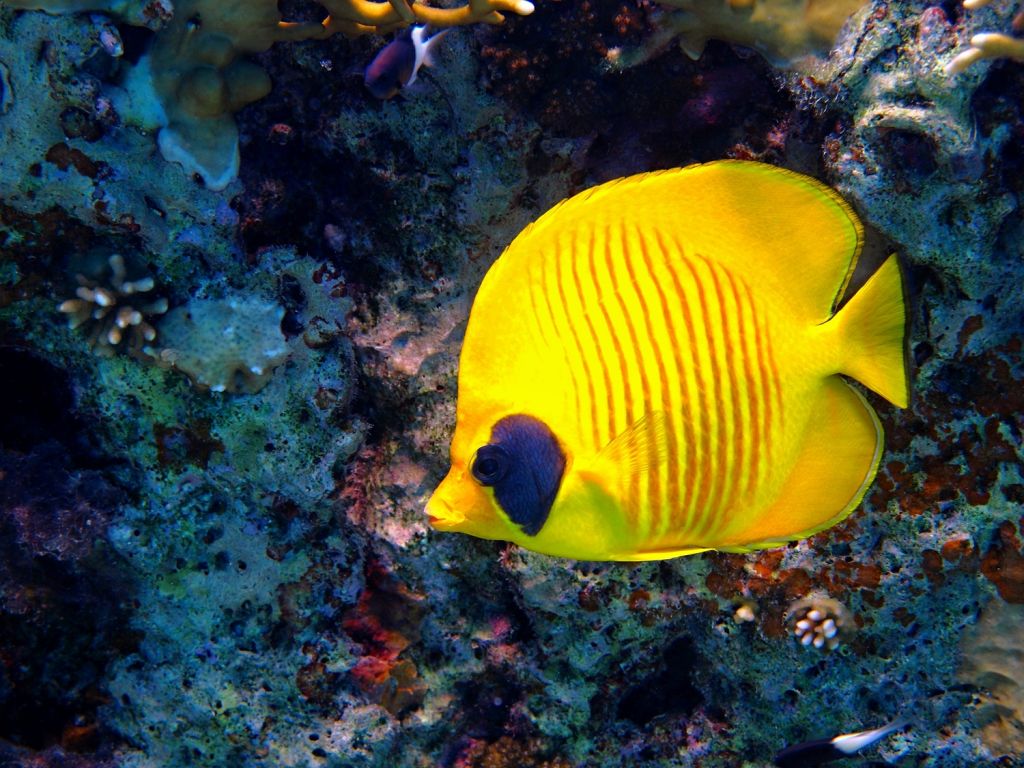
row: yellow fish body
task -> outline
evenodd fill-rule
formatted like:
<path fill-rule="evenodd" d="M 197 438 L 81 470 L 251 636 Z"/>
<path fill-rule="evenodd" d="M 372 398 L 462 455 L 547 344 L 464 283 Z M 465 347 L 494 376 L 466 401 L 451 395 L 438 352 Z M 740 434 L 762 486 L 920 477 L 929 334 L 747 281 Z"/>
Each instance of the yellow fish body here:
<path fill-rule="evenodd" d="M 723 161 L 614 180 L 564 201 L 523 231 L 489 270 L 474 301 L 460 359 L 458 403 L 450 471 L 426 505 L 434 528 L 511 541 L 541 553 L 587 560 L 644 560 L 678 556 L 708 549 L 747 551 L 804 537 L 839 522 L 857 506 L 876 473 L 884 440 L 874 409 L 839 374 L 851 376 L 901 408 L 909 401 L 904 352 L 905 313 L 900 268 L 894 255 L 836 312 L 859 255 L 864 232 L 852 209 L 830 189 L 808 177 L 759 163 Z"/>

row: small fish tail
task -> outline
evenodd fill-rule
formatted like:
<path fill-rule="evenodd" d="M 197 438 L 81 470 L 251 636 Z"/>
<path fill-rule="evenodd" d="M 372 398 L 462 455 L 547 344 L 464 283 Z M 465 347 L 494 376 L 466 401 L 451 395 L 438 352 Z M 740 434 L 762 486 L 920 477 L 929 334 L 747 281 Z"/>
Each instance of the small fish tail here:
<path fill-rule="evenodd" d="M 905 341 L 907 315 L 902 276 L 897 257 L 893 253 L 833 318 L 844 338 L 844 347 L 851 350 L 850 358 L 844 361 L 840 372 L 854 378 L 898 407 L 907 407 L 909 400 L 909 385 Z"/>
<path fill-rule="evenodd" d="M 890 734 L 903 729 L 910 725 L 910 720 L 903 719 L 880 728 L 854 733 L 841 735 L 832 739 L 832 744 L 841 752 L 846 755 L 852 755 L 880 741 Z"/>
<path fill-rule="evenodd" d="M 436 62 L 435 52 L 441 40 L 450 32 L 451 28 L 445 28 L 435 34 L 429 38 L 425 40 L 424 46 L 423 61 L 423 66 L 434 66 Z"/>

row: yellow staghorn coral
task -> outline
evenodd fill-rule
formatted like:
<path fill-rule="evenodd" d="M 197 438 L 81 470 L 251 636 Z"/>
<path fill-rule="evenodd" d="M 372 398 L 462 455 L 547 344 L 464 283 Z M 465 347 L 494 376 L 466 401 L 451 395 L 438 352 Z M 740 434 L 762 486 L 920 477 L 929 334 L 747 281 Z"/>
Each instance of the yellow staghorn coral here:
<path fill-rule="evenodd" d="M 606 66 L 612 70 L 622 70 L 641 64 L 662 52 L 668 46 L 676 40 L 684 53 L 695 60 L 700 57 L 708 40 L 716 39 L 753 48 L 775 65 L 782 68 L 803 69 L 814 66 L 820 57 L 828 54 L 847 19 L 866 5 L 868 0 L 659 0 L 674 11 L 657 18 L 657 30 L 640 46 L 631 50 L 613 49 L 609 51 Z"/>
<path fill-rule="evenodd" d="M 394 0 L 390 2 L 374 2 L 370 0 L 320 0 L 320 4 L 327 8 L 331 15 L 323 23 L 324 34 L 329 35 L 338 32 L 348 37 L 369 33 L 379 33 L 414 23 L 428 24 L 435 27 L 448 27 L 479 23 L 497 24 L 504 20 L 503 12 L 524 15 L 532 13 L 534 5 L 526 0 L 469 0 L 467 5 L 456 8 L 437 8 L 414 2 L 410 4 L 403 0 Z"/>
<path fill-rule="evenodd" d="M 946 74 L 953 75 L 965 70 L 975 62 L 985 59 L 1010 59 L 1024 63 L 1024 38 L 1015 37 L 1002 33 L 981 33 L 971 36 L 970 47 L 956 56 L 945 66 Z M 1024 32 L 1024 10 L 1020 10 L 1013 19 L 1012 28 L 1014 32 Z M 963 7 L 970 10 L 981 8 L 989 4 L 992 0 L 964 0 Z"/>
<path fill-rule="evenodd" d="M 809 55 L 827 53 L 847 19 L 866 4 L 866 0 L 659 0 L 664 4 L 680 10 L 668 22 L 685 53 L 695 59 L 699 57 L 708 39 L 724 40 L 754 48 L 775 64 L 788 65 Z"/>
<path fill-rule="evenodd" d="M 138 116 L 144 128 L 159 130 L 157 141 L 164 158 L 181 164 L 188 173 L 198 174 L 210 189 L 222 190 L 237 176 L 239 163 L 238 134 L 233 115 L 243 107 L 265 96 L 271 90 L 271 82 L 264 70 L 244 56 L 268 50 L 275 43 L 322 39 L 338 34 L 351 38 L 366 34 L 387 32 L 416 23 L 445 27 L 478 23 L 501 23 L 504 13 L 530 14 L 534 6 L 527 0 L 471 0 L 463 7 L 437 8 L 406 0 L 319 0 L 318 4 L 329 13 L 319 22 L 290 22 L 282 19 L 277 0 L 172 0 L 151 0 L 147 3 L 129 0 L 6 0 L 13 7 L 57 13 L 104 10 L 130 23 L 160 26 L 149 51 L 126 79 L 129 111 Z"/>

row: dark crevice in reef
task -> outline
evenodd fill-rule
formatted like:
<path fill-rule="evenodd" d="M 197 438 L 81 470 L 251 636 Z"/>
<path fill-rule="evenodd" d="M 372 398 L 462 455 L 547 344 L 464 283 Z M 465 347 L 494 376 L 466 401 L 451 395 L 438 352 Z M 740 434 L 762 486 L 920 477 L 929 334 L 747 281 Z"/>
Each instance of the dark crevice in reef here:
<path fill-rule="evenodd" d="M 17 345 L 0 345 L 0 450 L 26 454 L 47 443 L 57 443 L 67 452 L 70 463 L 76 468 L 100 469 L 108 466 L 114 461 L 101 450 L 99 433 L 88 424 L 77 411 L 72 379 L 68 372 L 26 347 Z"/>
<path fill-rule="evenodd" d="M 0 449 L 25 452 L 51 439 L 66 445 L 76 442 L 80 427 L 73 413 L 74 401 L 70 382 L 65 372 L 24 348 L 5 346 L 0 348 Z"/>
<path fill-rule="evenodd" d="M 520 699 L 521 691 L 513 682 L 494 672 L 488 672 L 461 686 L 461 704 L 460 708 L 464 733 L 470 738 L 494 741 L 505 733 L 509 720 L 511 707 Z"/>
<path fill-rule="evenodd" d="M 403 226 L 403 220 L 423 221 L 429 218 L 435 227 L 448 227 L 428 210 L 443 201 L 422 193 L 422 176 L 433 171 L 417 159 L 414 149 L 394 134 L 374 133 L 365 136 L 366 147 L 356 156 L 337 140 L 332 117 L 348 109 L 373 109 L 377 102 L 362 89 L 362 68 L 373 55 L 361 45 L 332 46 L 320 44 L 315 55 L 332 62 L 333 75 L 309 79 L 308 62 L 297 62 L 290 51 L 274 49 L 258 58 L 276 85 L 270 94 L 239 114 L 242 159 L 240 177 L 245 190 L 230 202 L 240 217 L 240 236 L 247 258 L 256 261 L 261 250 L 290 244 L 298 252 L 343 271 L 347 285 L 374 294 L 398 273 L 418 275 L 434 249 L 422 243 L 423 229 Z M 365 157 L 377 158 L 371 165 Z"/>
<path fill-rule="evenodd" d="M 117 560 L 104 540 L 105 529 L 123 500 L 123 494 L 97 471 L 76 469 L 68 452 L 56 442 L 47 442 L 24 454 L 0 450 L 0 660 L 0 741 L 35 750 L 58 745 L 69 751 L 92 752 L 102 747 L 107 738 L 97 716 L 98 709 L 107 699 L 102 687 L 107 664 L 135 648 L 138 638 L 128 627 L 131 586 L 114 573 Z"/>
<path fill-rule="evenodd" d="M 693 683 L 692 676 L 702 661 L 697 654 L 692 640 L 688 637 L 681 637 L 672 642 L 664 652 L 660 669 L 637 685 L 629 688 L 619 702 L 617 712 L 619 719 L 627 720 L 642 728 L 659 716 L 671 713 L 690 714 L 703 703 L 703 696 Z"/>
<path fill-rule="evenodd" d="M 96 754 L 109 750 L 113 738 L 99 721 L 99 709 L 108 699 L 102 685 L 109 662 L 134 650 L 139 638 L 129 627 L 131 585 L 115 574 L 117 559 L 106 541 L 106 530 L 127 496 L 101 469 L 108 463 L 90 436 L 93 432 L 76 411 L 71 378 L 66 372 L 25 347 L 0 346 L 0 765 L 54 764 L 46 752 L 32 753 L 58 747 L 66 752 Z M 65 764 L 81 764 L 70 758 Z"/>

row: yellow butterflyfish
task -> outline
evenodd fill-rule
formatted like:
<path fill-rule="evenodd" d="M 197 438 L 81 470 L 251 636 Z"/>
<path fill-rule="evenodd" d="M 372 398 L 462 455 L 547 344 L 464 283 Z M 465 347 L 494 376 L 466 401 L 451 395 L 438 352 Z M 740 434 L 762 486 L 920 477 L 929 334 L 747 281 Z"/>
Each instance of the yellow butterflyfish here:
<path fill-rule="evenodd" d="M 893 254 L 837 312 L 862 247 L 863 229 L 852 209 L 834 191 L 809 177 L 760 163 L 723 161 L 618 179 L 579 194 L 559 204 L 519 234 L 485 276 L 471 310 L 460 359 L 456 426 L 451 446 L 451 468 L 425 508 L 434 528 L 513 542 L 540 553 L 587 560 L 650 560 L 710 550 L 744 551 L 780 545 L 835 525 L 857 507 L 875 475 L 883 448 L 883 432 L 877 416 L 862 394 L 842 377 L 849 376 L 901 408 L 910 398 L 904 351 L 906 316 L 899 262 Z"/>

